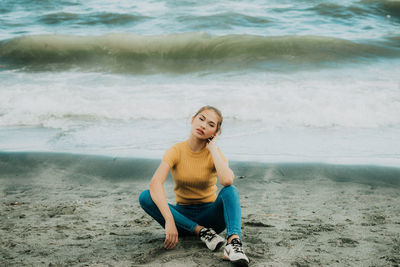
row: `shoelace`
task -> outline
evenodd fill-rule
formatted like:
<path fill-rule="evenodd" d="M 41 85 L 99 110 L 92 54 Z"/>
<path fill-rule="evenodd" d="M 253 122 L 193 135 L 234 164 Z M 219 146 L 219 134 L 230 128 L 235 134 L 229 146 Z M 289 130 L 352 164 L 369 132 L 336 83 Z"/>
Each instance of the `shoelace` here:
<path fill-rule="evenodd" d="M 242 243 L 236 238 L 234 238 L 231 242 L 232 248 L 236 253 L 240 253 L 244 254 L 242 247 Z"/>
<path fill-rule="evenodd" d="M 208 241 L 211 241 L 216 235 L 216 233 L 210 229 L 203 228 L 205 229 L 207 229 L 200 232 L 200 236 L 204 238 Z"/>

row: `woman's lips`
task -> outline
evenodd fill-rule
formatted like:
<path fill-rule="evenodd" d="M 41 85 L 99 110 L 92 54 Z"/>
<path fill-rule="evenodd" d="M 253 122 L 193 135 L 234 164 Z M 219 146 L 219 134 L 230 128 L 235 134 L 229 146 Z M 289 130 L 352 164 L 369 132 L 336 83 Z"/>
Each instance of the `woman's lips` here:
<path fill-rule="evenodd" d="M 204 131 L 200 129 L 196 129 L 197 132 L 203 135 L 204 135 Z"/>

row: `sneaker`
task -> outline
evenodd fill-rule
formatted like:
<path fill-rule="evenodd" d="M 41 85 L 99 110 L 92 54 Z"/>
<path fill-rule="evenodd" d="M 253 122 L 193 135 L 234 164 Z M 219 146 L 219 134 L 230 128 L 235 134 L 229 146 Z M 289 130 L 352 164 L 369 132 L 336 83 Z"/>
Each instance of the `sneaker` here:
<path fill-rule="evenodd" d="M 223 259 L 226 260 L 230 261 L 236 265 L 239 266 L 248 266 L 249 262 L 249 260 L 245 254 L 244 254 L 241 241 L 237 238 L 233 238 L 235 239 L 232 239 L 231 243 L 227 244 L 225 247 L 223 255 Z"/>
<path fill-rule="evenodd" d="M 202 228 L 199 233 L 199 236 L 202 242 L 203 241 L 205 243 L 210 250 L 215 251 L 219 249 L 224 243 L 225 242 L 223 238 L 216 233 L 213 229 L 209 228 Z"/>

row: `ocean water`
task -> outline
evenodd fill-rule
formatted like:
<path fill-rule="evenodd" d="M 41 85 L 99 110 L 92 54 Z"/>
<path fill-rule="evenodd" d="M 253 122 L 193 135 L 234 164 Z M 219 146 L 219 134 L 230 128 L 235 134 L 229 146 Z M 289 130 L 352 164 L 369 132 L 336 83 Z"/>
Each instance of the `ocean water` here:
<path fill-rule="evenodd" d="M 169 146 L 188 137 L 191 117 L 202 105 L 210 104 L 220 108 L 224 115 L 223 131 L 217 142 L 229 159 L 241 161 L 282 162 L 312 162 L 400 166 L 400 0 L 320 1 L 153 1 L 0 0 L 0 151 L 7 152 L 27 151 L 64 152 L 122 157 L 159 158 Z"/>

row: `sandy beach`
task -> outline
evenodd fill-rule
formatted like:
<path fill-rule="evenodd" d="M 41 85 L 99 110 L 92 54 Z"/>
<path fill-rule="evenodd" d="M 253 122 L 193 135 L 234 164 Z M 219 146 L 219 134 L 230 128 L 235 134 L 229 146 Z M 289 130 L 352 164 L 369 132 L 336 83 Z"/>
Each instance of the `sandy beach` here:
<path fill-rule="evenodd" d="M 163 250 L 164 230 L 139 208 L 138 197 L 140 192 L 148 187 L 151 176 L 160 161 L 153 160 L 42 153 L 0 153 L 0 266 L 232 266 L 221 259 L 222 251 L 211 252 L 196 238 L 181 238 L 176 249 L 169 251 Z M 319 164 L 269 164 L 242 162 L 230 162 L 236 176 L 235 184 L 240 192 L 242 207 L 242 223 L 244 248 L 253 266 L 400 266 L 400 168 L 365 166 L 346 166 Z M 169 201 L 174 202 L 172 180 L 168 179 L 166 185 Z"/>
<path fill-rule="evenodd" d="M 165 233 L 163 228 L 141 209 L 138 199 L 141 192 L 146 189 L 165 152 L 173 145 L 192 137 L 193 117 L 202 106 L 210 105 L 219 109 L 223 114 L 222 135 L 214 139 L 227 159 L 236 177 L 234 184 L 239 191 L 242 208 L 242 242 L 251 266 L 292 267 L 400 267 L 400 0 L 295 1 L 268 1 L 260 0 L 190 1 L 144 0 L 140 1 L 78 0 L 0 0 L 0 267 L 50 266 L 151 267 L 233 266 L 222 259 L 223 249 L 211 253 L 197 237 L 180 238 L 176 248 L 167 252 L 163 247 Z M 165 182 L 168 201 L 175 204 L 172 177 Z"/>

